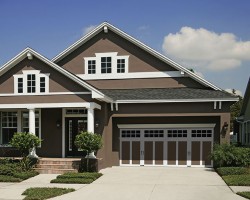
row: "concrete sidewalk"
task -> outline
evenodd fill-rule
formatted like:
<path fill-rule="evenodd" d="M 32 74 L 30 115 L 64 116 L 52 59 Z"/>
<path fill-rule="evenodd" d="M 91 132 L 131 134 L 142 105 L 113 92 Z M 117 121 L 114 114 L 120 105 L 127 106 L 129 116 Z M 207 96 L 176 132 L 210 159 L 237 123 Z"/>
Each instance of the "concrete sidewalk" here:
<path fill-rule="evenodd" d="M 58 174 L 41 174 L 39 175 L 24 181 L 20 183 L 0 183 L 0 200 L 21 200 L 26 196 L 21 195 L 27 188 L 36 187 L 52 187 L 69 188 L 73 188 L 77 190 L 78 190 L 86 186 L 87 185 L 81 184 L 54 184 L 56 183 L 51 184 L 50 182 L 53 178 L 54 180 Z"/>

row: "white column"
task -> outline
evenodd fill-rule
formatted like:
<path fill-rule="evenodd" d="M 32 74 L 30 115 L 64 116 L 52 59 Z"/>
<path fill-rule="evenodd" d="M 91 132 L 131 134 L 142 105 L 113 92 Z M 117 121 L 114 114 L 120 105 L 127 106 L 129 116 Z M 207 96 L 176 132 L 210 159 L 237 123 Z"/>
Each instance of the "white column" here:
<path fill-rule="evenodd" d="M 94 110 L 92 106 L 91 105 L 89 109 L 88 107 L 87 118 L 87 131 L 90 132 L 94 133 Z M 93 158 L 96 158 L 96 155 L 95 157 L 94 152 L 90 152 L 92 153 L 88 153 L 90 154 L 85 157 Z"/>
<path fill-rule="evenodd" d="M 29 108 L 29 133 L 35 135 L 35 109 L 33 108 Z M 30 155 L 28 156 L 38 158 L 37 154 L 36 153 L 36 149 L 34 148 L 30 151 Z"/>

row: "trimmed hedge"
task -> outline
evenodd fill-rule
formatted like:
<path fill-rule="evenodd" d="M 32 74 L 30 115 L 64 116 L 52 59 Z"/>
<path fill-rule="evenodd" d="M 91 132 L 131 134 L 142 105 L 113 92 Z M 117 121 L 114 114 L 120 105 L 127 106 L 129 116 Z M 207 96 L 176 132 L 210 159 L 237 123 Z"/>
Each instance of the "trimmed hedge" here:
<path fill-rule="evenodd" d="M 222 168 L 217 168 L 216 170 L 219 175 L 221 176 L 236 175 L 240 175 L 249 174 L 250 170 L 248 168 L 240 167 L 220 167 Z"/>
<path fill-rule="evenodd" d="M 246 175 L 236 175 L 222 176 L 223 180 L 225 181 L 227 185 L 232 186 L 250 186 L 250 174 Z"/>
<path fill-rule="evenodd" d="M 17 163 L 4 163 L 6 164 L 1 164 L 0 167 L 0 175 L 6 175 L 11 176 L 15 173 L 17 172 L 21 172 L 21 168 L 19 164 Z"/>

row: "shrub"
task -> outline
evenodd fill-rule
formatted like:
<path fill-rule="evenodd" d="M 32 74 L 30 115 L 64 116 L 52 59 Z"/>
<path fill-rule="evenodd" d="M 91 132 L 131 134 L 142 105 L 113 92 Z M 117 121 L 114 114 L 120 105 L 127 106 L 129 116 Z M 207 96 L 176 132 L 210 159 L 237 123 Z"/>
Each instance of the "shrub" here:
<path fill-rule="evenodd" d="M 223 180 L 225 181 L 227 185 L 232 186 L 250 186 L 250 174 L 248 175 L 236 175 L 222 176 Z"/>
<path fill-rule="evenodd" d="M 234 175 L 238 175 L 249 174 L 249 170 L 248 168 L 240 167 L 220 167 L 222 168 L 217 168 L 217 171 L 220 176 Z"/>
<path fill-rule="evenodd" d="M 213 151 L 210 156 L 211 158 L 214 162 L 214 166 L 217 167 L 225 167 L 229 166 L 242 167 L 246 167 L 250 165 L 250 148 L 236 147 L 233 145 L 227 144 L 223 144 L 219 145 L 217 143 L 214 147 Z"/>
<path fill-rule="evenodd" d="M 74 184 L 89 184 L 93 182 L 95 180 L 88 178 L 90 179 L 76 178 L 67 178 L 69 179 L 63 178 L 59 178 L 51 180 L 51 183 L 59 183 Z"/>
<path fill-rule="evenodd" d="M 38 137 L 30 133 L 25 133 L 15 133 L 10 142 L 11 145 L 19 150 L 23 158 L 21 162 L 22 169 L 27 171 L 30 170 L 36 161 L 35 162 L 33 158 L 28 158 L 29 153 L 32 149 L 37 147 L 40 145 L 41 141 Z"/>
<path fill-rule="evenodd" d="M 1 164 L 0 167 L 0 175 L 6 175 L 11 176 L 15 173 L 17 172 L 21 172 L 21 168 L 19 164 L 17 163 L 8 163 L 4 164 Z"/>
<path fill-rule="evenodd" d="M 32 171 L 28 171 L 16 173 L 13 174 L 13 177 L 23 179 L 21 180 L 25 180 L 35 176 L 39 174 L 38 172 L 31 170 Z"/>
<path fill-rule="evenodd" d="M 89 158 L 89 153 L 98 151 L 102 146 L 103 145 L 102 140 L 102 139 L 101 135 L 95 133 L 87 132 L 81 132 L 81 133 L 77 135 L 75 140 L 74 142 L 77 147 L 87 153 L 87 162 L 86 167 L 87 165 L 87 170 L 88 172 Z"/>

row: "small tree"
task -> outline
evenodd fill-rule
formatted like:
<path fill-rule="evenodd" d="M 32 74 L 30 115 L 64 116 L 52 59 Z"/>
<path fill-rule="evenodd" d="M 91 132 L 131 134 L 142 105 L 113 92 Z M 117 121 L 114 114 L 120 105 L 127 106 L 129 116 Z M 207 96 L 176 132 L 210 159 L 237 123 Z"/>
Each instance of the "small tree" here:
<path fill-rule="evenodd" d="M 11 143 L 9 144 L 16 148 L 20 151 L 22 158 L 22 162 L 21 162 L 23 170 L 29 170 L 31 166 L 31 162 L 28 157 L 30 152 L 32 149 L 37 147 L 40 145 L 41 141 L 38 137 L 30 133 L 26 133 L 19 132 L 21 133 L 15 133 L 10 142 Z"/>
<path fill-rule="evenodd" d="M 75 142 L 74 142 L 77 147 L 82 150 L 86 152 L 87 154 L 87 171 L 89 171 L 89 155 L 91 152 L 95 152 L 97 151 L 103 146 L 102 139 L 101 135 L 89 132 L 80 132 L 76 137 Z"/>

